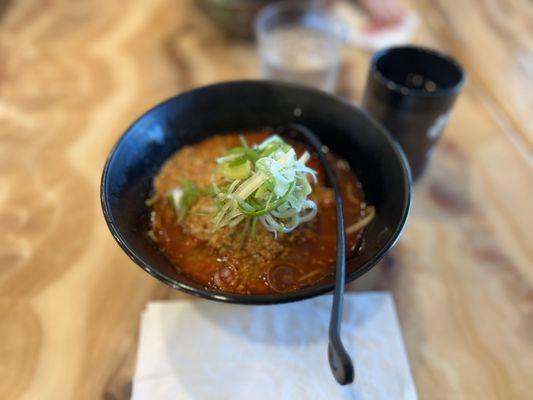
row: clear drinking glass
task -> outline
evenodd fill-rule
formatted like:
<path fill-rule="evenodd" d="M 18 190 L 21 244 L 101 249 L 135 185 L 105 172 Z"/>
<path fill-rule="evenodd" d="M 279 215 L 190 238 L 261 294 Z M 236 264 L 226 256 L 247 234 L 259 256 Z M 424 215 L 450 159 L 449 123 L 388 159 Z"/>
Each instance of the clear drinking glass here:
<path fill-rule="evenodd" d="M 335 89 L 339 67 L 341 60 L 342 48 L 347 31 L 343 23 L 324 10 L 312 7 L 305 3 L 282 2 L 273 4 L 263 9 L 258 15 L 255 22 L 255 29 L 258 42 L 263 78 L 293 82 L 315 87 L 332 93 Z"/>

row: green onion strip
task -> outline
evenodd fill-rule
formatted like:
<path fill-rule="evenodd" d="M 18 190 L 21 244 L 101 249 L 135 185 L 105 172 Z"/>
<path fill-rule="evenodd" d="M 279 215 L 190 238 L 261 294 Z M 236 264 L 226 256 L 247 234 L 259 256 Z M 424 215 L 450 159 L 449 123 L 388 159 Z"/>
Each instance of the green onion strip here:
<path fill-rule="evenodd" d="M 217 159 L 217 167 L 215 175 L 223 180 L 223 184 L 216 185 L 214 176 L 212 180 L 219 210 L 214 219 L 215 230 L 225 226 L 234 227 L 246 220 L 246 231 L 251 229 L 252 238 L 257 239 L 257 222 L 261 223 L 266 230 L 276 235 L 280 232 L 290 232 L 300 224 L 312 220 L 317 214 L 317 205 L 308 198 L 312 190 L 308 180 L 308 175 L 316 181 L 316 172 L 305 165 L 311 156 L 306 152 L 298 159 L 293 148 L 275 134 L 254 147 L 249 147 L 244 137 L 240 138 L 242 146 L 230 149 L 225 155 Z M 248 222 L 251 218 L 251 227 Z"/>
<path fill-rule="evenodd" d="M 307 151 L 298 159 L 295 150 L 277 135 L 273 135 L 258 145 L 250 147 L 242 134 L 240 140 L 241 145 L 230 150 L 216 160 L 217 166 L 211 180 L 211 186 L 201 189 L 191 180 L 183 180 L 181 188 L 171 189 L 166 195 L 176 214 L 178 222 L 188 213 L 200 196 L 209 196 L 215 198 L 216 204 L 213 219 L 214 230 L 225 226 L 234 227 L 244 221 L 243 238 L 251 231 L 252 239 L 257 240 L 257 222 L 261 223 L 265 229 L 275 235 L 292 231 L 302 223 L 312 220 L 317 214 L 317 205 L 307 197 L 313 192 L 308 179 L 310 177 L 316 182 L 316 171 L 306 166 L 310 156 Z"/>

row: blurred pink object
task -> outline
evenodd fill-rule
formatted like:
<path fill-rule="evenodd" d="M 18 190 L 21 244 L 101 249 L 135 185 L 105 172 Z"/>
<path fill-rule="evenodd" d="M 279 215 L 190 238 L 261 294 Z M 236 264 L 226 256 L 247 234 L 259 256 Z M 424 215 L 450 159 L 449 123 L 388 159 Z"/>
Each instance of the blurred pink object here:
<path fill-rule="evenodd" d="M 333 12 L 346 23 L 349 29 L 347 37 L 347 42 L 351 44 L 362 48 L 369 51 L 376 51 L 386 47 L 409 44 L 419 24 L 419 18 L 416 12 L 401 7 L 396 1 L 390 0 L 362 0 L 356 3 L 344 0 L 343 1 L 335 2 L 333 6 Z"/>
<path fill-rule="evenodd" d="M 396 25 L 400 23 L 406 14 L 404 7 L 396 0 L 358 0 L 357 3 L 365 12 L 369 16 L 372 21 L 372 27 L 376 28 Z"/>

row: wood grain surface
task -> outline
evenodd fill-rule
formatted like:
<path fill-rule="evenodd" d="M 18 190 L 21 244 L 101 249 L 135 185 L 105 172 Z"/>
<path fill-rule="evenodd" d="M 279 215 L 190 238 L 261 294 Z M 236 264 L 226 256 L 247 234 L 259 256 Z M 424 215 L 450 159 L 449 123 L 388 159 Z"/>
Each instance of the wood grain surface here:
<path fill-rule="evenodd" d="M 121 252 L 106 228 L 99 206 L 99 179 L 108 151 L 130 122 L 150 106 L 180 91 L 216 81 L 259 77 L 254 44 L 227 39 L 187 0 L 113 1 L 28 1 L 1 2 L 0 37 L 0 306 L 0 399 L 126 399 L 130 394 L 140 315 L 148 300 L 185 297 L 148 276 Z M 530 399 L 533 376 L 533 58 L 533 10 L 529 0 L 417 0 L 412 3 L 423 19 L 415 41 L 455 55 L 468 69 L 469 81 L 461 95 L 428 173 L 415 188 L 413 211 L 405 233 L 391 255 L 368 275 L 351 285 L 351 290 L 384 289 L 393 291 L 417 389 L 422 399 Z M 355 48 L 347 48 L 339 94 L 359 102 L 370 56 Z"/>

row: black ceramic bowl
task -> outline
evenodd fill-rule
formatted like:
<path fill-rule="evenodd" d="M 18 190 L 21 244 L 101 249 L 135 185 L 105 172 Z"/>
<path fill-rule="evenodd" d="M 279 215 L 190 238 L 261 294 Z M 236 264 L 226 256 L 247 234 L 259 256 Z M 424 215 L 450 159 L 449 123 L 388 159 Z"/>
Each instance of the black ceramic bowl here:
<path fill-rule="evenodd" d="M 347 280 L 352 281 L 372 268 L 396 242 L 407 219 L 410 203 L 410 173 L 403 154 L 387 132 L 361 110 L 327 93 L 295 85 L 263 81 L 240 81 L 217 84 L 196 89 L 169 99 L 145 113 L 125 132 L 111 152 L 104 169 L 101 184 L 101 199 L 104 216 L 112 234 L 127 255 L 144 270 L 163 282 L 179 290 L 208 299 L 245 304 L 271 304 L 301 300 L 329 291 L 333 288 L 333 281 L 309 288 L 288 293 L 271 295 L 240 295 L 220 292 L 196 283 L 179 272 L 165 257 L 147 235 L 150 211 L 145 202 L 151 192 L 153 179 L 166 159 L 183 145 L 197 142 L 213 134 L 250 128 L 277 127 L 293 122 L 301 123 L 314 131 L 329 148 L 348 161 L 362 183 L 368 202 L 376 207 L 376 217 L 366 230 L 366 247 L 360 254 L 347 260 Z"/>

